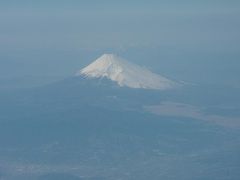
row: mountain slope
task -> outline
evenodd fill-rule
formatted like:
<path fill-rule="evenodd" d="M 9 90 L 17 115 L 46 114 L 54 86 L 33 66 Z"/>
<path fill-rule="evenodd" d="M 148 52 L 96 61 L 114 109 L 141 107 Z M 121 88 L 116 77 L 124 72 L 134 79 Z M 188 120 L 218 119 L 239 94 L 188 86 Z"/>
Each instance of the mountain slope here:
<path fill-rule="evenodd" d="M 129 62 L 115 55 L 111 54 L 104 54 L 99 58 L 88 66 L 81 70 L 75 75 L 79 76 L 83 76 L 91 78 L 106 78 L 118 83 L 118 85 L 122 87 L 124 86 L 132 88 L 154 89 L 161 90 L 172 88 L 176 85 L 176 83 L 164 77 L 157 74 L 153 73 L 147 69 L 139 66 L 135 64 Z"/>
<path fill-rule="evenodd" d="M 145 110 L 143 106 L 163 104 L 161 102 L 180 102 L 176 105 L 191 104 L 206 108 L 223 103 L 228 99 L 232 103 L 239 102 L 239 98 L 228 96 L 229 92 L 227 88 L 227 97 L 223 88 L 209 88 L 205 86 L 187 86 L 166 91 L 162 91 L 143 88 L 129 88 L 126 84 L 122 87 L 109 78 L 100 73 L 99 77 L 91 77 L 80 73 L 80 76 L 73 77 L 41 87 L 29 89 L 9 91 L 4 94 L 0 92 L 0 179 L 13 180 L 27 180 L 57 179 L 61 177 L 70 180 L 79 177 L 84 180 L 97 179 L 113 180 L 118 179 L 134 180 L 157 179 L 173 180 L 173 179 L 196 180 L 202 179 L 209 180 L 229 179 L 234 180 L 239 178 L 239 158 L 240 140 L 239 130 L 229 129 L 225 127 L 220 127 L 212 123 L 188 117 L 179 116 L 173 113 L 174 116 L 152 114 Z M 106 73 L 115 72 L 107 69 Z M 127 65 L 124 69 L 131 67 Z M 95 74 L 97 69 L 93 69 Z"/>

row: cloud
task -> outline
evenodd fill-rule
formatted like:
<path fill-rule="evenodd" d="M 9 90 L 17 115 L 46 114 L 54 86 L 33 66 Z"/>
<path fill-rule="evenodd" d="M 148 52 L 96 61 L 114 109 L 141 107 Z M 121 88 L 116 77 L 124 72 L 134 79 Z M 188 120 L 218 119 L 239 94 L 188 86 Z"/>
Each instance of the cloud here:
<path fill-rule="evenodd" d="M 217 115 L 207 114 L 205 114 L 203 110 L 199 107 L 187 104 L 172 102 L 164 102 L 159 105 L 147 106 L 144 107 L 147 111 L 157 115 L 166 116 L 179 117 L 183 117 L 196 119 L 205 121 L 211 123 L 215 123 L 222 126 L 227 127 L 236 128 L 240 128 L 240 117 L 229 117 Z"/>

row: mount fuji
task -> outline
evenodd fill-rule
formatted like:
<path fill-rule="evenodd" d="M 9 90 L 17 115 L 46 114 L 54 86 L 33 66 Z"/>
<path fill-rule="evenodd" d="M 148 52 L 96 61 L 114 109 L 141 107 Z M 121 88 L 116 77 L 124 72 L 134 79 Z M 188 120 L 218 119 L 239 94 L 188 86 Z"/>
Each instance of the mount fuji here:
<path fill-rule="evenodd" d="M 106 78 L 117 83 L 119 86 L 123 87 L 123 86 L 131 88 L 153 89 L 158 90 L 163 90 L 170 89 L 176 86 L 176 83 L 160 75 L 153 73 L 147 69 L 138 65 L 131 63 L 124 59 L 113 54 L 104 54 L 92 63 L 78 72 L 77 72 L 76 76 L 84 76 L 88 78 Z"/>
<path fill-rule="evenodd" d="M 200 180 L 239 179 L 239 162 L 240 136 L 239 129 L 233 130 L 223 126 L 219 126 L 216 122 L 231 123 L 231 118 L 221 115 L 225 111 L 218 106 L 227 101 L 240 103 L 240 96 L 235 96 L 238 92 L 229 93 L 229 89 L 225 93 L 223 88 L 204 86 L 192 86 L 185 83 L 183 88 L 178 88 L 182 83 L 173 81 L 112 54 L 105 54 L 89 65 L 82 69 L 74 76 L 44 86 L 26 89 L 9 91 L 5 93 L 0 93 L 0 179 L 9 180 L 57 180 L 61 179 L 76 180 L 111 180 L 120 179 L 133 180 L 158 179 L 171 180 L 175 179 Z M 220 114 L 215 112 L 221 110 Z"/>

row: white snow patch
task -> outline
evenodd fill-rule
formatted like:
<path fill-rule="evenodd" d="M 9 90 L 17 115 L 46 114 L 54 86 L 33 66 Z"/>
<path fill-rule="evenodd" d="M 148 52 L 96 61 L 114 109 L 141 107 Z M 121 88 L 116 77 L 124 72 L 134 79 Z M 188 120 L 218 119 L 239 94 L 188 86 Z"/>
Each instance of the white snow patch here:
<path fill-rule="evenodd" d="M 167 89 L 172 88 L 176 85 L 176 83 L 164 77 L 157 74 L 153 73 L 147 69 L 138 65 L 131 63 L 113 54 L 104 54 L 99 58 L 89 65 L 78 72 L 77 72 L 76 76 L 83 76 L 91 78 L 100 78 L 105 77 L 113 81 L 117 82 L 119 86 L 124 86 L 132 88 L 139 88 L 150 89 L 163 90 Z"/>

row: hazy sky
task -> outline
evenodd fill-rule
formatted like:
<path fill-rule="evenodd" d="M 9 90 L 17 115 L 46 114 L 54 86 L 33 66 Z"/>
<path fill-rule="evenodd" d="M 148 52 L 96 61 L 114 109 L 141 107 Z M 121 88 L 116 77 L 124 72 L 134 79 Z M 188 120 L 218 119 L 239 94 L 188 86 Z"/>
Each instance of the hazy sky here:
<path fill-rule="evenodd" d="M 233 80 L 240 68 L 239 56 L 240 48 L 240 1 L 226 0 L 179 1 L 175 0 L 170 1 L 152 0 L 145 1 L 135 0 L 109 1 L 111 0 L 93 1 L 72 0 L 64 1 L 59 0 L 45 1 L 10 0 L 0 2 L 0 84 L 2 79 L 11 77 L 32 77 L 47 76 L 49 80 L 52 75 L 53 80 L 57 77 L 66 77 L 98 56 L 105 52 L 113 52 L 136 61 L 156 70 L 176 76 L 171 72 L 176 72 L 183 75 L 182 78 L 187 78 L 190 74 L 184 74 L 184 67 L 193 68 L 193 73 L 200 68 L 205 69 L 208 73 L 217 71 L 213 75 L 214 77 L 225 70 L 226 76 L 236 84 L 237 78 Z M 207 77 L 196 77 L 200 80 Z"/>

